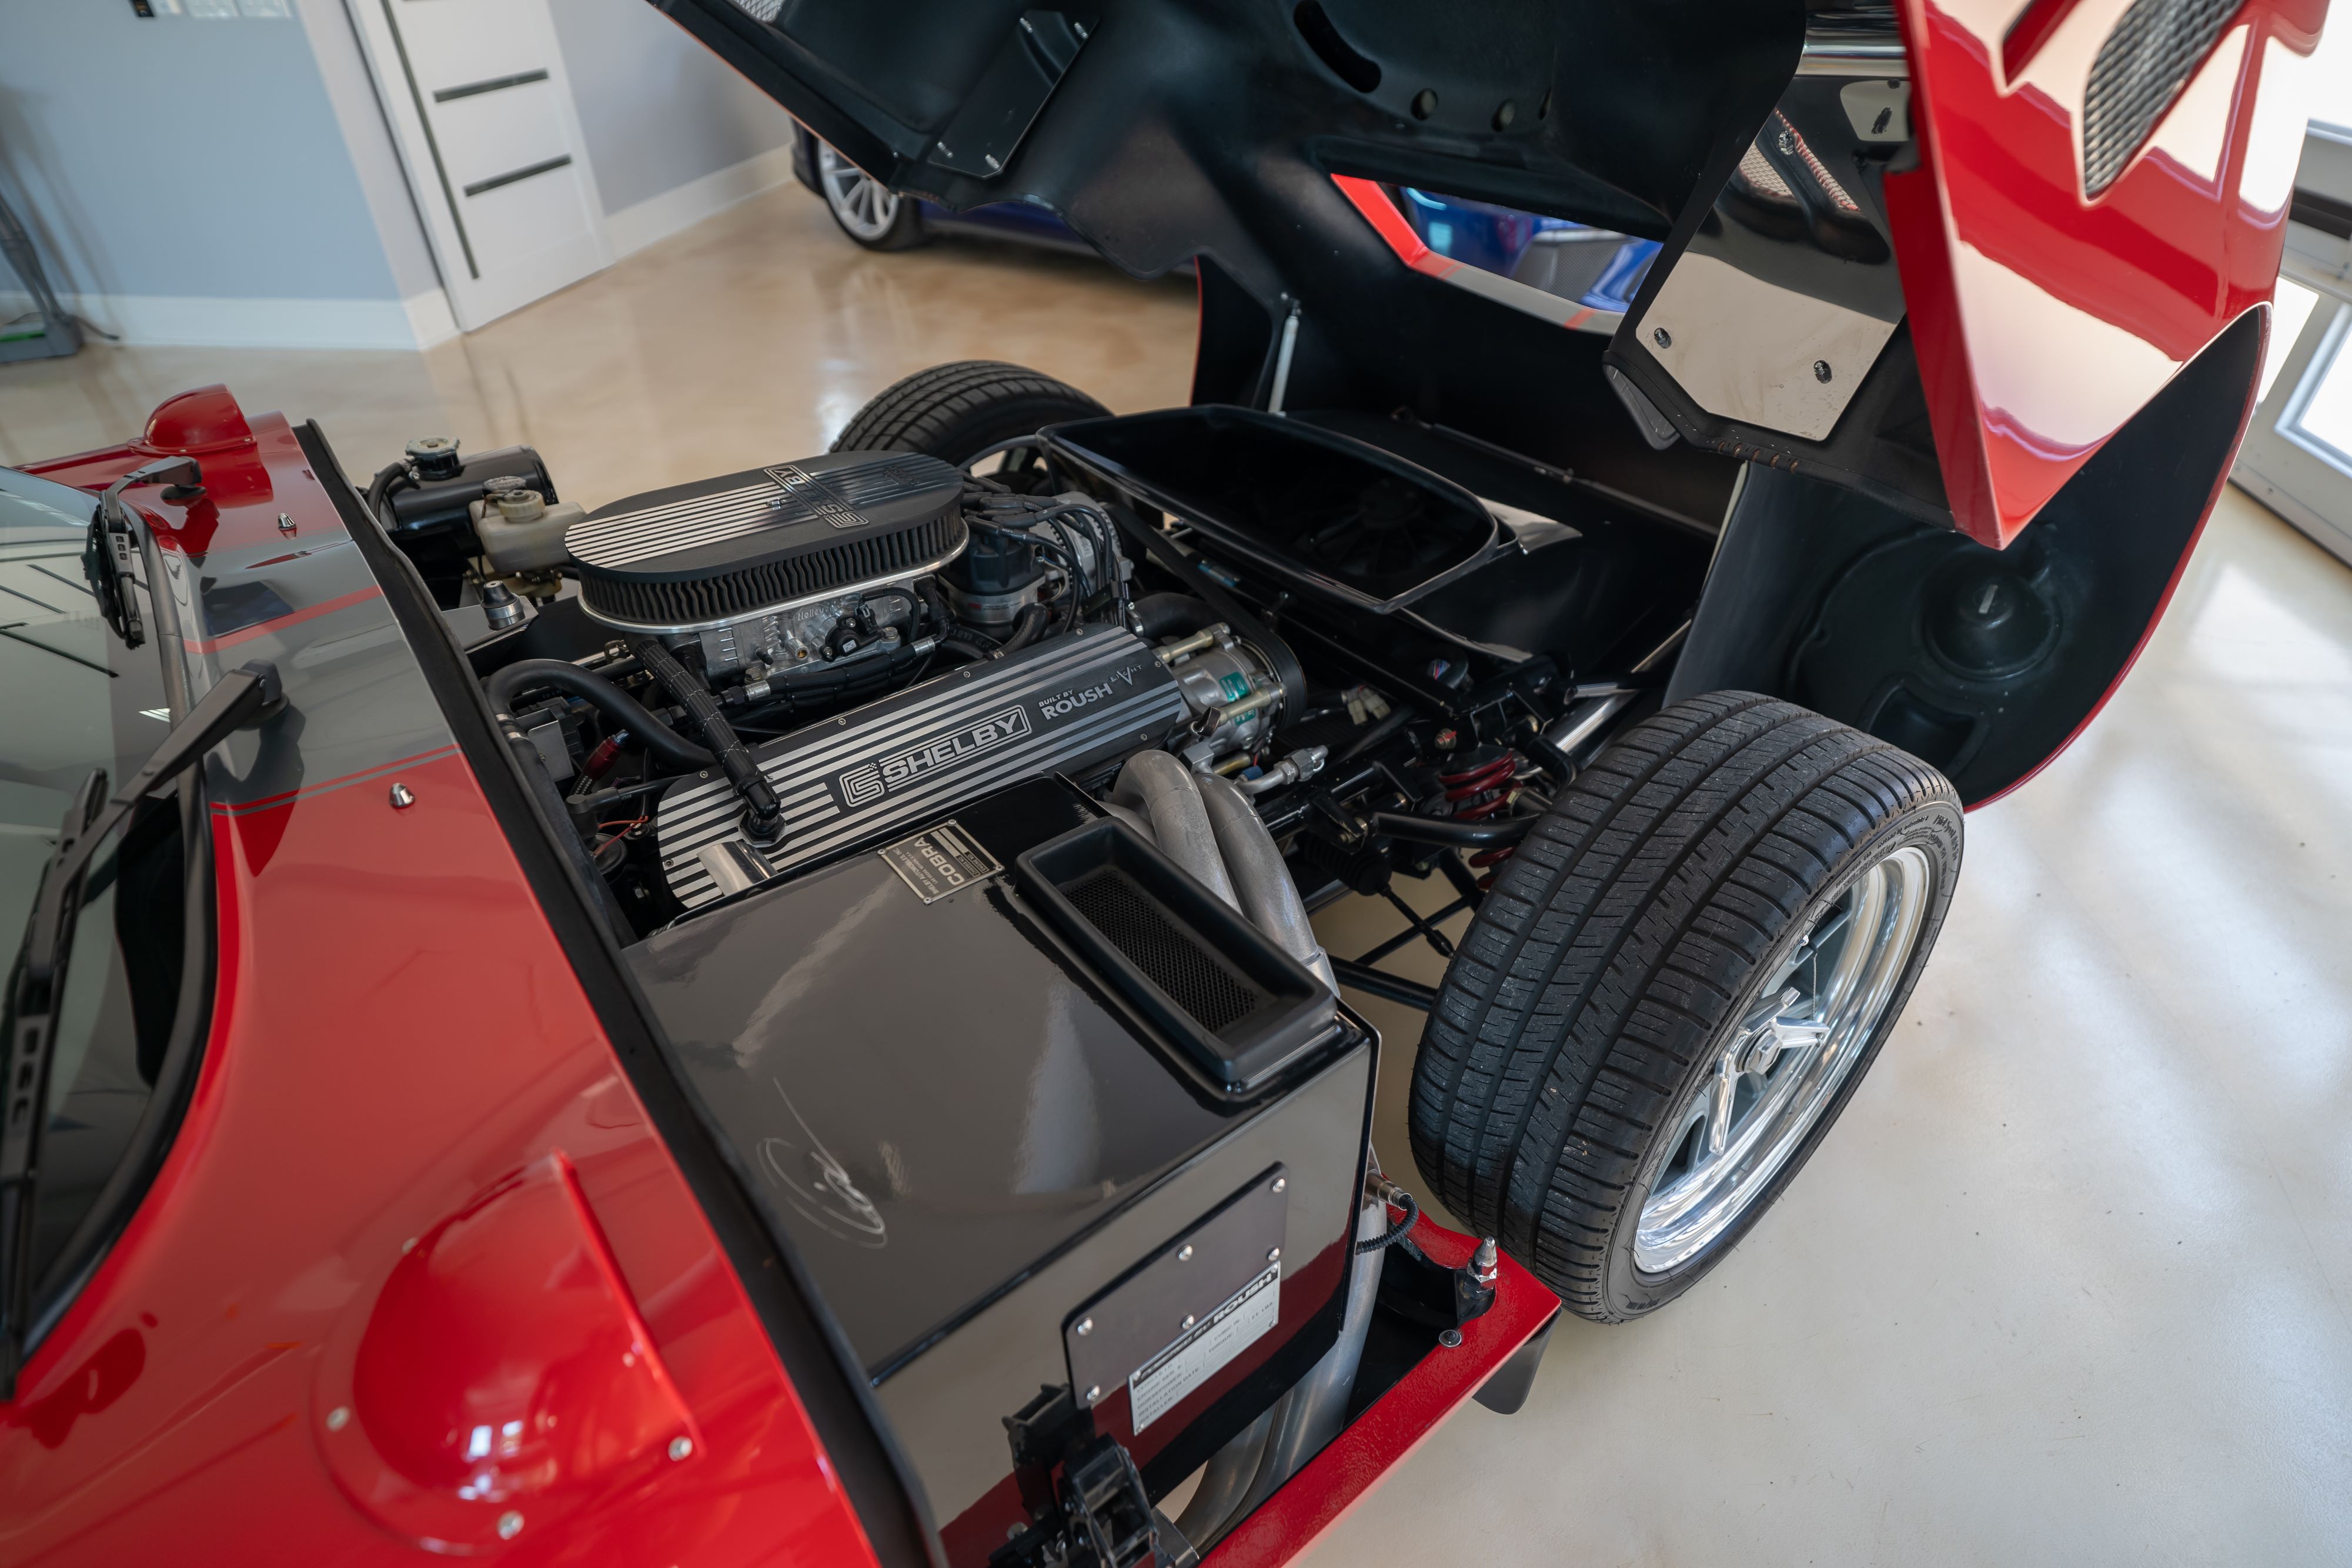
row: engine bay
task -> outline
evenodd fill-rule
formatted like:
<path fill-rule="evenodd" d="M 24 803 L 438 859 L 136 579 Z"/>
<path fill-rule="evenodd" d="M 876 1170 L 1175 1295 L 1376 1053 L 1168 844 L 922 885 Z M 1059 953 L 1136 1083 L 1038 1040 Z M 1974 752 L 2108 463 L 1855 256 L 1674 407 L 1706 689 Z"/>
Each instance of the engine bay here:
<path fill-rule="evenodd" d="M 1452 952 L 1437 923 L 1477 902 L 1553 794 L 1622 727 L 1656 707 L 1700 588 L 1712 539 L 1670 514 L 1421 423 L 1205 408 L 1055 424 L 961 466 L 922 453 L 850 451 L 777 463 L 582 508 L 527 447 L 465 456 L 448 441 L 420 441 L 370 486 L 368 507 L 417 570 L 466 655 L 542 819 L 596 900 L 696 1104 L 775 1236 L 803 1260 L 922 1482 L 953 1565 L 1127 1562 L 1118 1544 L 1172 1530 L 1202 1550 L 1493 1296 L 1492 1260 L 1440 1267 L 1407 1241 L 1369 1139 L 1379 1036 L 1340 997 L 1343 985 L 1426 1010 L 1435 993 L 1378 965 L 1411 942 Z M 1323 951 L 1310 913 L 1349 894 L 1387 899 L 1404 920 L 1397 936 L 1354 958 Z M 1180 1521 L 1155 1511 L 1192 1473 L 1205 1477 Z M 1396 879 L 1436 880 L 1441 908 L 1403 897 Z"/>
<path fill-rule="evenodd" d="M 977 476 L 919 453 L 835 453 L 659 489 L 588 510 L 559 500 L 546 466 L 526 447 L 461 458 L 453 443 L 425 440 L 378 480 L 375 505 L 441 604 L 501 719 L 528 740 L 628 940 L 1016 779 L 1058 774 L 1099 789 L 1138 749 L 1165 750 L 1194 775 L 1229 779 L 1265 821 L 1309 906 L 1348 892 L 1381 894 L 1392 875 L 1447 877 L 1465 899 L 1578 758 L 1654 700 L 1697 591 L 1710 541 L 1680 520 L 1430 426 L 1196 408 L 1066 425 Z"/>

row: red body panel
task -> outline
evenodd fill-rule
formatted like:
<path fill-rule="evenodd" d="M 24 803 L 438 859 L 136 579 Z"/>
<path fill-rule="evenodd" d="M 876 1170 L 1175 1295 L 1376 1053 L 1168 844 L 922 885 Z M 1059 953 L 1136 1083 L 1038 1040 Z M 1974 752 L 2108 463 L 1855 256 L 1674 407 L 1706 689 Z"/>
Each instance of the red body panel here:
<path fill-rule="evenodd" d="M 2080 146 L 2086 80 L 2098 50 L 2126 8 L 2127 0 L 2032 5 L 2013 33 L 2014 0 L 1904 0 L 1919 167 L 1885 179 L 1888 212 L 1943 476 L 1958 526 L 1981 543 L 2005 546 L 2105 441 L 2230 323 L 2272 297 L 2305 123 L 2299 70 L 2317 42 L 2326 0 L 2251 0 L 2234 17 L 2145 146 L 2104 191 L 2086 195 Z"/>
<path fill-rule="evenodd" d="M 871 1562 L 863 1533 L 727 1260 L 619 1067 L 466 761 L 446 747 L 359 778 L 310 779 L 289 796 L 215 814 L 219 944 L 212 1031 L 192 1105 L 155 1186 L 97 1275 L 27 1365 L 15 1405 L 0 1409 L 0 1560 L 11 1563 L 414 1563 L 422 1540 L 353 1505 L 327 1444 L 367 1436 L 359 1421 L 329 1429 L 338 1343 L 364 1333 L 404 1249 L 562 1152 L 624 1290 L 612 1312 L 641 1325 L 696 1437 L 688 1463 L 668 1460 L 667 1424 L 648 1458 L 639 1410 L 615 1407 L 550 1354 L 577 1324 L 578 1281 L 554 1271 L 539 1292 L 509 1270 L 488 1284 L 511 1322 L 444 1353 L 501 1399 L 586 1420 L 616 1450 L 583 1490 L 539 1506 L 519 1496 L 489 1512 L 488 1552 L 516 1562 L 705 1564 Z M 206 458 L 208 490 L 240 468 L 254 505 L 198 507 L 165 548 L 199 530 L 209 546 L 278 537 L 284 510 L 310 547 L 343 533 L 282 420 L 262 419 L 255 444 Z M 124 449 L 49 465 L 91 486 L 146 455 Z M 387 780 L 397 778 L 418 798 L 407 810 L 390 809 Z M 523 1515 L 510 1541 L 496 1538 L 498 1512 Z M 417 1398 L 449 1369 L 419 1366 Z"/>

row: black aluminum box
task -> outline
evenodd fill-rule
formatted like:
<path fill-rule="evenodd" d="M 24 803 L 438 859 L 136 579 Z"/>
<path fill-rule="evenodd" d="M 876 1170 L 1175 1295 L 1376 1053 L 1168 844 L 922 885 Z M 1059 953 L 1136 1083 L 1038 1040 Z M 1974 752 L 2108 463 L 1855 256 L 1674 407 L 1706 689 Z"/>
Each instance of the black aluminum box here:
<path fill-rule="evenodd" d="M 1100 819 L 1083 793 L 1045 779 L 969 803 L 905 839 L 692 917 L 629 950 L 632 964 L 705 1115 L 736 1158 L 772 1226 L 802 1258 L 869 1376 L 923 1487 L 955 1568 L 978 1568 L 1026 1516 L 1003 1422 L 1050 1387 L 1069 1387 L 1094 1427 L 1129 1447 L 1156 1498 L 1263 1410 L 1331 1344 L 1344 1292 L 1371 1098 L 1375 1038 L 1352 1016 L 1252 1092 L 1238 1096 L 1097 975 L 1009 873 L 1023 853 Z"/>

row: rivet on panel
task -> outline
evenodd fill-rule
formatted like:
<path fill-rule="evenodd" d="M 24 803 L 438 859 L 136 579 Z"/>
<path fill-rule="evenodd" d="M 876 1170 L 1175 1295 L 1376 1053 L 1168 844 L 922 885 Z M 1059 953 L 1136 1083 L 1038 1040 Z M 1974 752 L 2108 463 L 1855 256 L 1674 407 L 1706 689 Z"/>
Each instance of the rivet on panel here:
<path fill-rule="evenodd" d="M 405 783 L 395 782 L 390 787 L 389 797 L 391 805 L 396 810 L 404 810 L 413 806 L 417 799 L 415 793 Z"/>
<path fill-rule="evenodd" d="M 346 1406 L 338 1406 L 329 1411 L 325 1418 L 325 1424 L 330 1431 L 341 1431 L 348 1425 L 351 1416 L 350 1409 Z"/>
<path fill-rule="evenodd" d="M 1075 1331 L 1077 1335 L 1082 1337 L 1090 1334 L 1094 1327 L 1094 1321 L 1090 1317 L 1081 1321 L 1076 1326 Z"/>
<path fill-rule="evenodd" d="M 499 1515 L 496 1526 L 497 1533 L 501 1540 L 511 1540 L 520 1532 L 524 1524 L 524 1518 L 519 1511 L 510 1510 Z"/>
<path fill-rule="evenodd" d="M 1194 1249 L 1191 1244 L 1187 1244 L 1181 1248 L 1177 1255 L 1179 1262 L 1188 1261 L 1193 1257 Z"/>
<path fill-rule="evenodd" d="M 673 1438 L 667 1446 L 667 1453 L 672 1461 L 682 1461 L 690 1457 L 694 1450 L 693 1441 L 688 1437 L 681 1435 Z"/>

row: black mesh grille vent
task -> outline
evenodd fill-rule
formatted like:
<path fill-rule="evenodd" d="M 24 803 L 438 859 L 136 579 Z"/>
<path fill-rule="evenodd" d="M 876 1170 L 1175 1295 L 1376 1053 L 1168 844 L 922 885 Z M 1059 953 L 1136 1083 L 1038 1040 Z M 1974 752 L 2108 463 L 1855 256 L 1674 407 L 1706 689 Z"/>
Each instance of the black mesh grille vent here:
<path fill-rule="evenodd" d="M 1210 1032 L 1220 1032 L 1255 1012 L 1262 1002 L 1258 992 L 1192 935 L 1176 925 L 1118 869 L 1105 866 L 1062 889 L 1072 904 L 1162 991 Z"/>
<path fill-rule="evenodd" d="M 2135 0 L 2100 47 L 2089 77 L 2084 109 L 2084 179 L 2086 194 L 2096 196 L 2115 182 L 2200 66 L 2239 7 L 2239 0 Z"/>
<path fill-rule="evenodd" d="M 686 626 L 715 623 L 859 583 L 909 572 L 960 548 L 966 528 L 960 517 L 948 517 L 875 538 L 852 538 L 824 549 L 713 577 L 677 582 L 620 580 L 583 572 L 581 591 L 587 609 L 612 620 L 645 626 Z"/>

